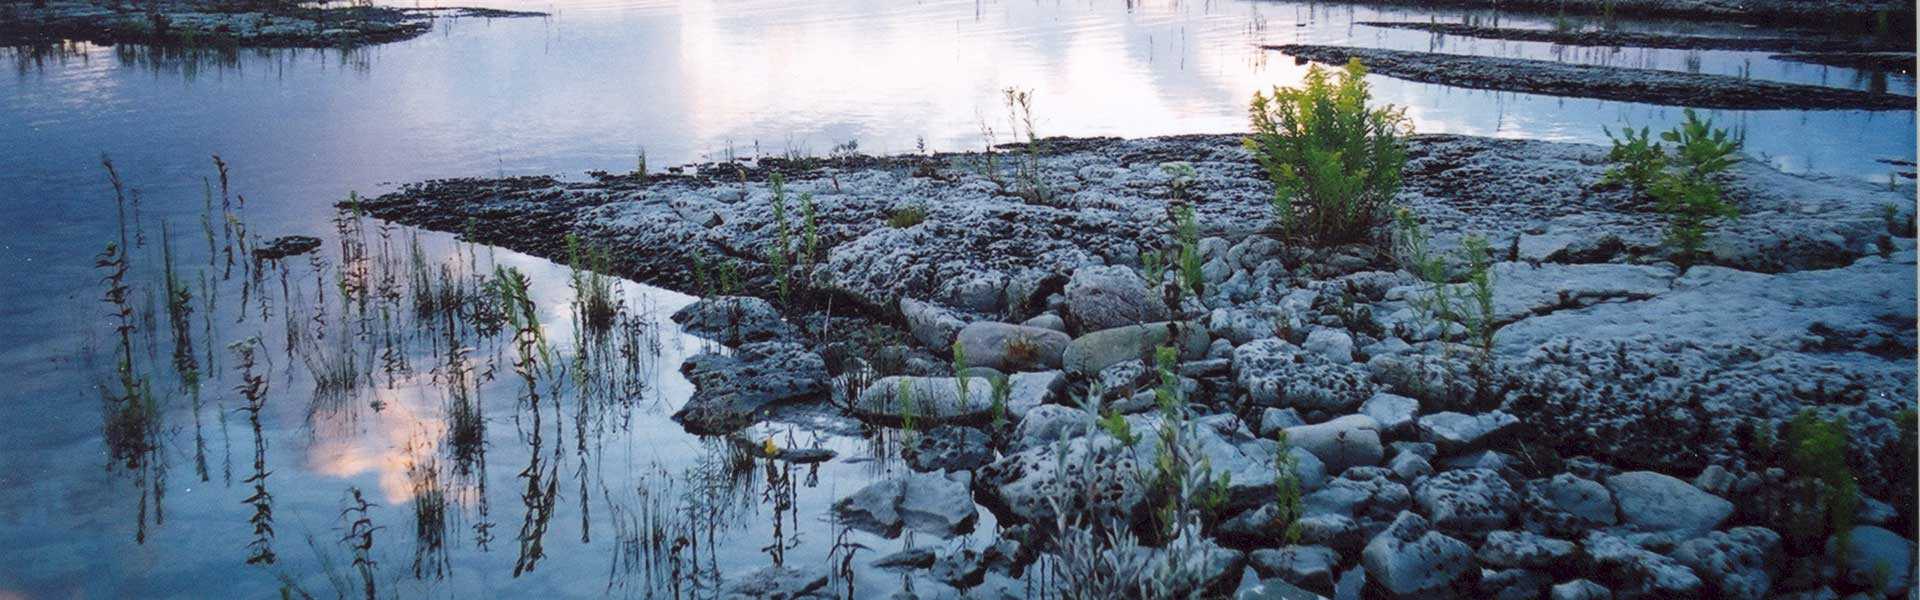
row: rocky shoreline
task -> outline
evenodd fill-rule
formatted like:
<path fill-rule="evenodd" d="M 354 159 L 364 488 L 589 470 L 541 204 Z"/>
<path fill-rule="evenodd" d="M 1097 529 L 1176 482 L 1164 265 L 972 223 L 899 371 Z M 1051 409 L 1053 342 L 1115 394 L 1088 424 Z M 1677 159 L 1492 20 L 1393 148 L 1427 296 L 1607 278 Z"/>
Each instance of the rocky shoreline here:
<path fill-rule="evenodd" d="M 1721 109 L 1828 109 L 1915 110 L 1914 97 L 1828 87 L 1779 83 L 1720 75 L 1561 63 L 1549 61 L 1322 45 L 1289 44 L 1264 46 L 1299 60 L 1339 65 L 1358 58 L 1371 73 L 1414 81 L 1466 88 L 1621 101 Z"/>
<path fill-rule="evenodd" d="M 1721 0 L 1465 0 L 1355 0 L 1361 4 L 1383 5 L 1442 6 L 1597 16 L 1627 16 L 1678 19 L 1705 19 L 1801 27 L 1816 26 L 1824 29 L 1866 31 L 1882 26 L 1911 30 L 1915 15 L 1914 4 L 1892 0 L 1847 0 L 1812 2 L 1792 0 L 1755 0 L 1740 2 Z"/>
<path fill-rule="evenodd" d="M 1824 37 L 1813 35 L 1790 37 L 1754 37 L 1708 36 L 1611 30 L 1561 30 L 1494 27 L 1453 23 L 1368 21 L 1357 24 L 1372 27 L 1423 31 L 1437 34 L 1489 39 L 1541 42 L 1577 46 L 1659 48 L 1668 49 L 1735 50 L 1789 52 L 1863 52 L 1897 50 L 1904 46 L 1893 41 L 1865 40 L 1847 37 Z"/>
<path fill-rule="evenodd" d="M 1485 348 L 1446 340 L 1461 324 L 1421 316 L 1421 299 L 1437 289 L 1409 273 L 1410 250 L 1385 228 L 1373 244 L 1314 249 L 1289 246 L 1268 232 L 1272 186 L 1233 135 L 1043 140 L 1035 150 L 701 164 L 657 174 L 594 174 L 584 182 L 538 177 L 425 181 L 357 205 L 374 216 L 565 261 L 567 235 L 610 251 L 613 272 L 708 297 L 673 316 L 686 329 L 737 349 L 693 358 L 682 369 L 698 389 L 679 416 L 690 430 L 718 434 L 764 418 L 777 406 L 826 404 L 876 425 L 921 431 L 907 452 L 918 474 L 881 481 L 835 505 L 840 521 L 890 537 L 908 529 L 941 538 L 974 526 L 973 500 L 995 512 L 1004 530 L 992 547 L 877 558 L 889 568 L 919 569 L 955 587 L 1012 586 L 1038 553 L 1073 554 L 1065 505 L 1148 528 L 1167 492 L 1146 483 L 1167 451 L 1160 394 L 1179 394 L 1199 413 L 1180 432 L 1184 450 L 1205 457 L 1218 515 L 1203 537 L 1146 535 L 1125 563 L 1182 574 L 1181 589 L 1231 592 L 1249 567 L 1265 582 L 1250 593 L 1415 597 L 1827 597 L 1866 589 L 1900 595 L 1911 581 L 1914 521 L 1912 427 L 1897 424 L 1915 396 L 1915 249 L 1911 195 L 1851 180 L 1787 175 L 1751 159 L 1734 165 L 1723 185 L 1744 216 L 1717 227 L 1698 265 L 1676 268 L 1663 243 L 1664 217 L 1602 180 L 1606 149 L 1588 145 L 1443 135 L 1414 136 L 1398 203 L 1419 217 L 1434 252 L 1447 253 L 1479 235 L 1495 250 L 1489 310 L 1498 328 Z M 1787 519 L 1797 480 L 1759 440 L 1808 410 L 1842 425 L 1863 504 L 1841 535 L 1810 534 Z M 1180 296 L 1177 271 L 1147 265 L 1174 248 L 1174 215 L 1181 204 L 1195 210 L 1197 294 Z M 813 572 L 781 567 L 736 578 L 740 590 L 818 588 Z M 1298 518 L 1282 515 L 1282 480 L 1298 485 Z M 783 234 L 775 215 L 813 227 Z M 861 351 L 832 349 L 858 337 Z"/>
<path fill-rule="evenodd" d="M 27 45 L 76 40 L 105 44 L 132 43 L 168 46 L 275 47 L 296 48 L 348 47 L 410 39 L 428 32 L 436 19 L 464 17 L 501 18 L 545 16 L 544 13 L 456 7 L 425 9 L 372 6 L 320 7 L 270 2 L 215 2 L 204 0 L 157 0 L 148 4 L 93 0 L 46 0 L 38 2 L 15 2 L 0 11 L 0 45 Z"/>

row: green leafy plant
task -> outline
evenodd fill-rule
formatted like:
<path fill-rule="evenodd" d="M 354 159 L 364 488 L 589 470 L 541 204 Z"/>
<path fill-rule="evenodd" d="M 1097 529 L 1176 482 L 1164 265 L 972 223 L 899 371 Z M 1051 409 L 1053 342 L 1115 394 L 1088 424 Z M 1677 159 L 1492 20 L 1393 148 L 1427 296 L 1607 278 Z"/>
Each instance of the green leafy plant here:
<path fill-rule="evenodd" d="M 1198 228 L 1193 207 L 1183 204 L 1175 208 L 1176 239 L 1179 245 L 1178 262 L 1181 283 L 1186 290 L 1197 296 L 1204 293 L 1205 278 L 1202 269 L 1202 260 L 1198 244 Z"/>
<path fill-rule="evenodd" d="M 1653 183 L 1665 170 L 1668 160 L 1665 150 L 1659 142 L 1655 141 L 1647 128 L 1643 127 L 1638 130 L 1627 128 L 1623 129 L 1621 135 L 1616 136 L 1612 130 L 1603 126 L 1603 130 L 1611 141 L 1612 145 L 1607 158 L 1613 164 L 1604 173 L 1602 183 L 1612 185 L 1626 185 L 1632 194 L 1637 197 L 1646 193 Z"/>
<path fill-rule="evenodd" d="M 1820 540 L 1828 533 L 1841 537 L 1840 549 L 1846 547 L 1845 539 L 1855 523 L 1859 502 L 1858 484 L 1847 463 L 1848 431 L 1844 421 L 1823 419 L 1810 409 L 1800 413 L 1785 426 L 1779 444 L 1783 465 L 1793 480 L 1788 487 L 1788 509 L 1785 515 L 1786 533 L 1797 540 Z"/>
<path fill-rule="evenodd" d="M 924 222 L 927 216 L 925 207 L 917 204 L 910 204 L 895 209 L 888 215 L 888 225 L 893 228 L 908 228 Z"/>
<path fill-rule="evenodd" d="M 1254 134 L 1243 142 L 1275 185 L 1274 209 L 1282 231 L 1291 237 L 1324 246 L 1366 240 L 1372 226 L 1387 216 L 1386 211 L 1399 188 L 1406 156 L 1405 137 L 1411 133 L 1411 123 L 1397 107 L 1368 108 L 1370 93 L 1364 78 L 1366 71 L 1356 60 L 1334 74 L 1317 66 L 1311 67 L 1301 88 L 1274 88 L 1272 96 L 1256 93 L 1249 107 Z"/>
<path fill-rule="evenodd" d="M 911 381 L 904 377 L 899 379 L 896 388 L 896 399 L 898 406 L 898 416 L 902 424 L 902 430 L 910 434 L 916 429 L 916 415 Z"/>
<path fill-rule="evenodd" d="M 1296 521 L 1302 514 L 1301 499 L 1301 488 L 1297 467 L 1297 459 L 1293 456 L 1287 434 L 1283 430 L 1276 433 L 1275 479 L 1276 497 L 1274 504 L 1276 509 L 1274 517 L 1275 523 L 1286 523 L 1285 537 L 1289 544 L 1298 542 L 1300 535 Z"/>

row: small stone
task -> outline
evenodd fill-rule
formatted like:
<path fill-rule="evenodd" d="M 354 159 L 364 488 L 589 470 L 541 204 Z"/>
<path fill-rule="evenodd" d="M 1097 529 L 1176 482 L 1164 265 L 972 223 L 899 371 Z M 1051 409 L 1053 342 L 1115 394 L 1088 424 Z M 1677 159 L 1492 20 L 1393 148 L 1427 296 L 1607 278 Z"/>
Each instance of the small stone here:
<path fill-rule="evenodd" d="M 981 366 L 1012 371 L 1033 371 L 1059 368 L 1063 351 L 1072 340 L 1066 334 L 1055 330 L 1002 323 L 983 321 L 969 324 L 958 332 L 956 345 L 964 351 L 968 366 Z"/>
<path fill-rule="evenodd" d="M 1022 326 L 1058 331 L 1064 333 L 1067 331 L 1065 321 L 1058 315 L 1050 312 L 1040 314 L 1021 323 Z"/>
<path fill-rule="evenodd" d="M 1716 597 L 1744 600 L 1761 600 L 1768 597 L 1771 590 L 1771 577 L 1768 572 L 1769 558 L 1779 546 L 1781 538 L 1776 532 L 1760 527 L 1741 527 L 1725 532 L 1716 531 L 1680 543 L 1672 554 L 1675 560 L 1691 568 L 1707 582 L 1709 591 Z"/>
<path fill-rule="evenodd" d="M 898 302 L 899 308 L 912 336 L 930 349 L 941 350 L 951 348 L 959 332 L 966 324 L 952 311 L 933 304 L 912 299 L 902 296 Z"/>
<path fill-rule="evenodd" d="M 935 552 L 927 548 L 917 548 L 898 552 L 881 557 L 871 563 L 873 567 L 892 569 L 923 569 L 932 566 L 936 558 Z"/>
<path fill-rule="evenodd" d="M 772 304 L 760 298 L 741 296 L 719 296 L 701 299 L 673 313 L 670 318 L 686 332 L 729 346 L 797 337 L 799 331 L 784 319 Z"/>
<path fill-rule="evenodd" d="M 1423 480 L 1414 494 L 1414 499 L 1432 519 L 1433 526 L 1446 531 L 1474 535 L 1503 527 L 1510 521 L 1512 512 L 1518 507 L 1520 499 L 1509 483 L 1494 471 L 1483 469 L 1465 469 L 1443 472 Z"/>
<path fill-rule="evenodd" d="M 1291 408 L 1282 409 L 1270 407 L 1263 409 L 1259 432 L 1262 437 L 1270 438 L 1274 437 L 1276 433 L 1288 428 L 1305 424 L 1296 410 Z"/>
<path fill-rule="evenodd" d="M 1138 324 L 1165 321 L 1169 317 L 1165 303 L 1131 267 L 1115 266 L 1086 266 L 1075 270 L 1065 287 L 1069 321 L 1077 326 L 1078 331 L 1088 332 Z"/>
<path fill-rule="evenodd" d="M 994 457 L 990 435 L 973 427 L 941 426 L 933 428 L 918 436 L 906 447 L 905 453 L 909 466 L 918 471 L 964 471 L 976 469 L 992 461 Z"/>
<path fill-rule="evenodd" d="M 1528 481 L 1526 502 L 1529 522 L 1539 524 L 1549 532 L 1573 535 L 1589 529 L 1614 525 L 1617 521 L 1617 509 L 1611 492 L 1603 484 L 1562 472 L 1551 478 Z"/>
<path fill-rule="evenodd" d="M 1627 586 L 1622 593 L 1634 597 L 1672 598 L 1677 597 L 1693 597 L 1702 589 L 1703 583 L 1691 569 L 1669 557 L 1644 549 L 1621 538 L 1599 531 L 1589 531 L 1581 543 L 1597 572 L 1609 574 L 1612 580 Z"/>
<path fill-rule="evenodd" d="M 851 527 L 891 538 L 899 535 L 903 527 L 938 537 L 946 537 L 971 531 L 978 514 L 967 485 L 957 478 L 937 473 L 912 473 L 876 482 L 835 503 L 833 509 L 841 522 Z"/>
<path fill-rule="evenodd" d="M 768 566 L 729 580 L 721 587 L 719 597 L 725 600 L 789 600 L 807 596 L 824 587 L 827 582 L 827 574 L 815 571 L 803 571 L 786 567 Z"/>

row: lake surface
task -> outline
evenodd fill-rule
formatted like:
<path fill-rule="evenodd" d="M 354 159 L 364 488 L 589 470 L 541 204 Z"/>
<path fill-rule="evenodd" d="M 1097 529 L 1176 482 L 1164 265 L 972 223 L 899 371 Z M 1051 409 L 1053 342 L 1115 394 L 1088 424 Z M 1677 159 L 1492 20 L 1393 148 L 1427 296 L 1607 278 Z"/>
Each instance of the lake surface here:
<path fill-rule="evenodd" d="M 1913 79 L 1771 60 L 1767 53 L 1586 48 L 1457 38 L 1355 25 L 1356 20 L 1477 20 L 1506 26 L 1553 27 L 1553 17 L 1394 10 L 1279 2 L 969 1 L 704 2 L 593 0 L 556 3 L 487 2 L 494 7 L 553 12 L 551 18 L 445 20 L 423 38 L 351 51 L 186 52 L 90 45 L 0 51 L 16 68 L 0 78 L 0 183 L 10 215 L 0 227 L 0 264 L 14 277 L 0 292 L 0 367 L 10 374 L 0 418 L 0 597 L 267 597 L 292 588 L 327 597 L 361 589 L 347 537 L 362 514 L 374 529 L 374 577 L 381 594 L 699 597 L 721 577 L 774 563 L 822 565 L 858 545 L 856 565 L 915 542 L 843 531 L 830 522 L 828 505 L 900 465 L 885 435 L 827 415 L 755 428 L 749 441 L 836 449 L 840 458 L 816 467 L 745 458 L 730 441 L 689 436 L 667 417 L 691 391 L 675 367 L 708 344 L 680 332 L 664 317 L 693 298 L 636 284 L 617 285 L 644 361 L 594 386 L 576 382 L 530 407 L 510 332 L 441 336 L 445 328 L 394 303 L 391 324 L 340 305 L 342 273 L 407 273 L 416 236 L 423 263 L 471 277 L 505 265 L 525 274 L 557 367 L 582 354 L 605 357 L 575 331 L 569 268 L 507 251 L 459 246 L 451 236 L 360 224 L 359 238 L 390 251 L 386 268 L 342 245 L 335 202 L 434 177 L 630 171 L 642 150 L 652 168 L 723 157 L 827 152 L 853 141 L 863 153 L 972 149 L 1011 139 L 1002 89 L 1032 89 L 1038 134 L 1138 136 L 1243 130 L 1246 100 L 1254 91 L 1297 82 L 1307 68 L 1258 44 L 1332 43 L 1680 70 L 1913 94 Z M 1603 143 L 1603 127 L 1673 125 L 1680 108 L 1465 90 L 1372 77 L 1376 100 L 1405 106 L 1420 131 Z M 1884 181 L 1895 168 L 1880 159 L 1914 159 L 1913 112 L 1707 111 L 1745 136 L 1748 152 L 1789 170 Z M 139 201 L 126 213 L 133 253 L 134 363 L 150 369 L 163 429 L 137 469 L 112 458 L 103 436 L 102 389 L 111 394 L 117 337 L 96 255 L 118 238 L 119 210 L 100 155 L 106 153 Z M 313 235 L 325 240 L 317 262 L 299 256 L 251 281 L 243 264 L 231 275 L 214 153 L 229 163 L 232 211 L 254 236 Z M 160 265 L 170 230 L 179 277 L 192 290 L 201 406 L 174 372 Z M 456 363 L 496 375 L 473 391 L 485 420 L 485 468 L 467 469 L 448 449 L 449 372 Z M 346 393 L 321 393 L 309 359 L 347 338 L 369 353 L 377 331 L 403 332 L 360 363 L 363 381 Z M 247 565 L 256 556 L 256 439 L 271 497 L 273 565 Z M 232 343 L 252 338 L 267 391 L 253 428 Z M 851 582 L 863 598 L 913 586 L 923 597 L 952 592 L 939 585 L 860 567 Z M 444 541 L 432 545 L 416 526 L 419 498 L 447 497 Z M 974 535 L 919 545 L 981 546 L 995 527 L 988 513 Z M 638 530 L 694 539 L 671 558 Z M 1689 24 L 1688 33 L 1777 36 L 1762 29 Z M 352 488 L 374 507 L 350 512 Z M 1622 28 L 1673 27 L 1624 21 Z"/>

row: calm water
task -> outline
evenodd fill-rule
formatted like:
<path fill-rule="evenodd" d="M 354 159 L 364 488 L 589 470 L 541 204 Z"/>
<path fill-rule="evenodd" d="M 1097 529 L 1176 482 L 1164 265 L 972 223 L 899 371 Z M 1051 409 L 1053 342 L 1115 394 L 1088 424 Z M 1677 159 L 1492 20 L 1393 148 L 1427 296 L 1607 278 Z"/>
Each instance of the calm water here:
<path fill-rule="evenodd" d="M 550 19 L 448 21 L 418 39 L 351 52 L 290 51 L 187 54 L 83 45 L 43 51 L 0 51 L 16 68 L 0 78 L 0 183 L 11 215 L 0 227 L 0 264 L 15 276 L 0 291 L 0 367 L 12 375 L 0 406 L 0 572 L 0 597 L 275 595 L 284 582 L 331 597 L 341 576 L 356 590 L 341 514 L 351 487 L 372 502 L 378 587 L 410 596 L 463 594 L 672 595 L 621 553 L 621 529 L 648 506 L 718 519 L 682 572 L 691 583 L 772 563 L 825 565 L 839 537 L 825 507 L 881 473 L 904 468 L 846 422 L 800 418 L 753 433 L 838 449 L 842 458 L 813 469 L 743 465 L 724 442 L 687 436 L 666 417 L 689 392 L 674 366 L 702 346 L 663 318 L 691 298 L 637 285 L 621 286 L 632 317 L 658 345 L 641 390 L 614 402 L 564 390 L 539 429 L 530 422 L 506 342 L 473 337 L 473 363 L 499 369 L 482 391 L 489 468 L 463 478 L 447 472 L 445 346 L 418 327 L 403 347 L 414 368 L 340 399 L 317 401 L 309 368 L 284 348 L 290 310 L 313 332 L 314 296 L 345 262 L 332 238 L 335 201 L 430 177 L 630 170 L 641 147 L 655 168 L 709 157 L 827 151 L 850 140 L 869 153 L 980 148 L 984 124 L 1006 134 L 1003 87 L 1032 88 L 1041 135 L 1136 135 L 1240 131 L 1252 91 L 1296 82 L 1305 69 L 1258 43 L 1334 43 L 1682 70 L 1913 94 L 1912 79 L 1768 60 L 1766 53 L 1595 49 L 1447 37 L 1353 25 L 1362 20 L 1457 20 L 1466 15 L 1271 2 L 969 1 L 688 2 L 586 0 L 554 4 L 491 1 L 494 7 L 552 11 Z M 165 495 L 142 519 L 141 497 L 157 480 L 108 463 L 97 384 L 110 379 L 114 339 L 93 257 L 115 235 L 114 199 L 98 157 L 106 152 L 140 196 L 136 282 L 155 287 L 162 222 L 171 224 L 186 279 L 210 275 L 216 322 L 212 381 L 204 384 L 197 449 L 192 403 L 176 380 L 163 383 Z M 1421 131 L 1600 142 L 1602 125 L 1667 126 L 1681 118 L 1677 108 L 1452 89 L 1374 77 L 1376 98 L 1405 106 Z M 1745 133 L 1749 152 L 1788 169 L 1883 180 L 1892 168 L 1878 160 L 1914 158 L 1914 114 L 1843 111 L 1713 111 L 1710 116 Z M 325 266 L 292 260 L 285 275 L 304 290 L 267 314 L 241 311 L 244 282 L 207 269 L 200 219 L 215 152 L 226 158 L 252 234 L 329 236 Z M 258 335 L 272 392 L 260 415 L 275 521 L 275 566 L 248 566 L 254 441 L 226 343 Z M 421 465 L 434 460 L 452 499 L 444 553 L 445 576 L 414 577 L 414 503 Z M 567 269 L 509 252 L 477 249 L 478 263 L 514 266 L 528 274 L 550 338 L 572 355 Z M 530 503 L 527 472 L 549 472 L 557 490 L 536 569 L 514 577 Z M 430 264 L 462 262 L 448 235 L 419 234 Z M 898 589 L 899 576 L 864 569 L 855 582 L 862 595 Z M 854 533 L 860 564 L 905 543 Z M 156 310 L 154 354 L 137 362 L 164 366 L 169 349 L 165 310 Z M 989 517 L 971 538 L 919 544 L 979 545 L 993 528 Z M 1504 16 L 1500 25 L 1548 28 L 1551 18 Z M 1767 35 L 1765 31 L 1690 25 L 1691 33 Z M 207 482 L 197 472 L 197 454 L 212 455 Z M 281 295 L 275 271 L 263 291 Z"/>

